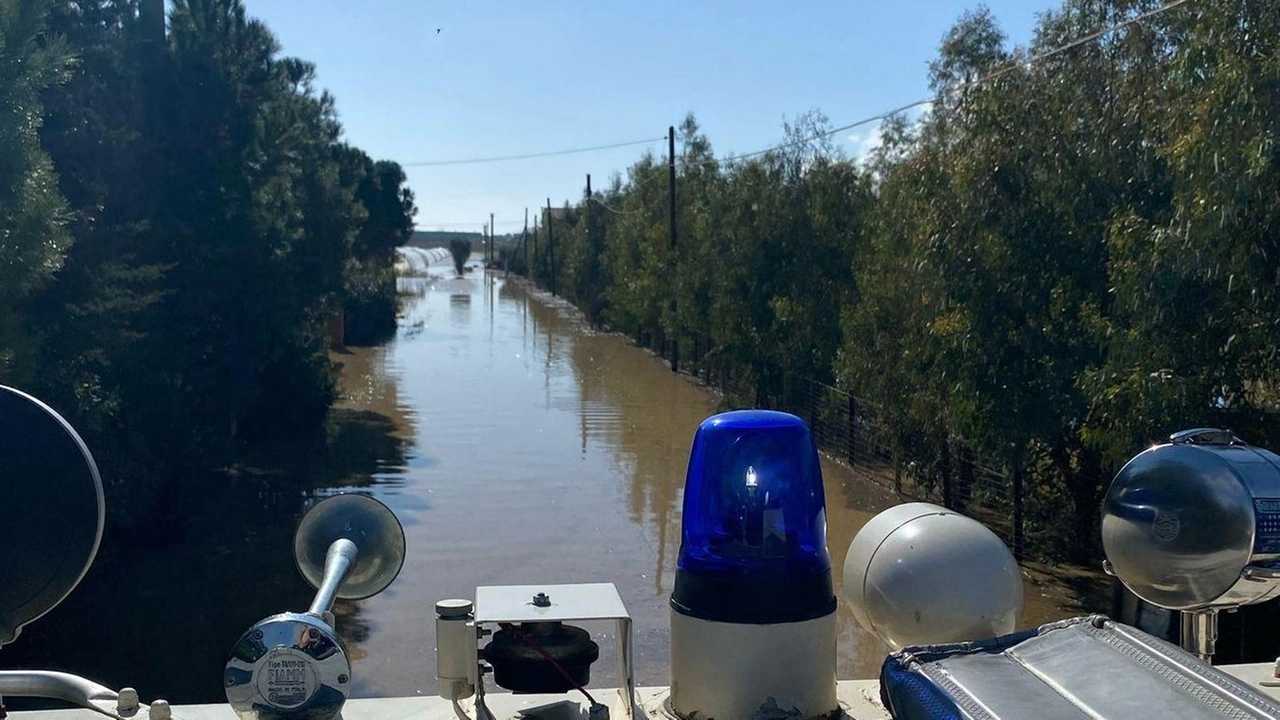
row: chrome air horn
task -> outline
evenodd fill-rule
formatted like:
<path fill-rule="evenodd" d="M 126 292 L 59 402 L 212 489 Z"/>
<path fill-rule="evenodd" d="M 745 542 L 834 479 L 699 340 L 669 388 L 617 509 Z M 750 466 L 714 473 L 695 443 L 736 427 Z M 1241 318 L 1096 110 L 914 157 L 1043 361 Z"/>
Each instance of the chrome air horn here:
<path fill-rule="evenodd" d="M 368 598 L 384 590 L 397 577 L 405 557 L 405 538 L 401 525 L 391 510 L 378 501 L 363 495 L 344 494 L 328 498 L 315 505 L 303 518 L 295 535 L 294 554 L 299 572 L 318 592 L 306 613 L 283 613 L 266 618 L 249 629 L 236 644 L 225 667 L 224 680 L 227 700 L 243 720 L 269 720 L 304 716 L 310 720 L 325 720 L 338 715 L 352 687 L 350 663 L 333 627 L 331 608 L 336 598 L 352 600 Z"/>

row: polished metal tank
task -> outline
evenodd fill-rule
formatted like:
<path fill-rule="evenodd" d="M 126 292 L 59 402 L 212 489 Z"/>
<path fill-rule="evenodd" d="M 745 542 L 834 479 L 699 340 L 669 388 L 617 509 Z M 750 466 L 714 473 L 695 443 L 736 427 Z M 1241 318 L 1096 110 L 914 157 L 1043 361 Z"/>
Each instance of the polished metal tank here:
<path fill-rule="evenodd" d="M 1104 500 L 1101 525 L 1103 545 L 1112 572 L 1138 597 L 1157 606 L 1177 610 L 1191 610 L 1232 607 L 1260 602 L 1280 593 L 1280 457 L 1265 449 L 1249 446 L 1226 430 L 1201 429 L 1182 432 L 1134 457 L 1116 476 Z"/>

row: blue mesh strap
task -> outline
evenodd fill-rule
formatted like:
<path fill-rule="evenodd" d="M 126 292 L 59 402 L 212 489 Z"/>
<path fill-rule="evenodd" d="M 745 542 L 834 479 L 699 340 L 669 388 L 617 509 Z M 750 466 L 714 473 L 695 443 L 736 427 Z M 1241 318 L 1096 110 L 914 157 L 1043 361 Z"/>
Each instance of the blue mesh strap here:
<path fill-rule="evenodd" d="M 881 672 L 881 700 L 895 720 L 965 720 L 965 716 L 952 699 L 929 679 L 903 665 L 900 656 L 891 655 L 886 659 Z"/>

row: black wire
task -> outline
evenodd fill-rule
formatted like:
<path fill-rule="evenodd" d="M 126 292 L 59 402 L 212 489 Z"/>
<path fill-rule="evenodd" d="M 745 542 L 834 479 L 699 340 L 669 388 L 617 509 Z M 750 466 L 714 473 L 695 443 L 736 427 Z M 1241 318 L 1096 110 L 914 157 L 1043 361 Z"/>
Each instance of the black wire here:
<path fill-rule="evenodd" d="M 609 212 L 618 215 L 635 215 L 648 214 L 648 211 L 644 209 L 627 211 L 617 209 L 600 199 L 593 196 L 588 198 L 588 200 L 600 206 Z"/>
<path fill-rule="evenodd" d="M 1193 0 L 1174 0 L 1165 5 L 1137 15 L 1119 23 L 1101 29 L 1060 46 L 1025 59 L 1010 62 L 1005 66 L 973 80 L 958 83 L 943 89 L 933 97 L 917 100 L 883 112 L 801 139 L 785 142 L 757 151 L 704 161 L 695 164 L 729 163 L 762 155 L 784 148 L 805 144 L 862 126 L 888 119 L 908 110 L 932 104 L 958 91 L 988 84 L 1020 67 L 1033 65 L 1054 56 L 1188 3 Z"/>
<path fill-rule="evenodd" d="M 870 124 L 884 121 L 909 110 L 933 104 L 959 91 L 988 84 L 1021 67 L 1027 67 L 1125 28 L 1192 2 L 1192 0 L 1174 0 L 1166 4 L 1076 39 L 1063 45 L 1024 59 L 1012 61 L 1005 66 L 973 80 L 958 83 L 943 89 L 931 97 L 918 100 L 803 138 L 784 142 L 756 151 L 700 161 L 681 160 L 683 167 L 725 164 L 760 156 L 782 149 L 801 145 Z M 513 161 L 591 152 L 626 147 L 663 141 L 666 137 L 554 151 L 507 156 L 401 163 L 405 167 L 429 167 Z M 633 187 L 645 186 L 662 178 L 668 168 L 666 162 L 653 166 L 654 177 L 632 180 Z M 598 199 L 589 198 L 610 212 L 619 215 L 641 214 L 646 211 L 625 211 L 619 210 Z"/>
<path fill-rule="evenodd" d="M 569 674 L 565 668 L 544 648 L 529 634 L 515 624 L 509 623 L 499 623 L 503 629 L 513 632 L 524 642 L 537 652 L 555 668 L 575 689 L 583 694 L 593 707 L 598 704 L 589 692 Z"/>
<path fill-rule="evenodd" d="M 665 137 L 630 141 L 604 145 L 526 154 L 507 156 L 445 160 L 438 160 L 400 163 L 404 167 L 426 167 L 473 164 L 512 161 L 591 152 L 652 143 L 665 140 Z"/>
<path fill-rule="evenodd" d="M 934 96 L 914 101 L 804 138 L 784 142 L 756 151 L 700 161 L 682 160 L 685 166 L 704 166 L 714 164 L 726 164 L 763 155 L 782 149 L 804 144 L 863 126 L 889 119 L 909 110 L 933 104 L 961 90 L 986 85 L 1019 68 L 1036 64 L 1047 59 L 1188 3 L 1193 0 L 1174 0 L 1165 5 L 1137 15 L 1121 22 L 1101 29 L 1060 46 L 1022 60 L 1015 60 L 1002 67 L 976 79 L 957 83 L 941 90 Z M 641 186 L 662 178 L 658 175 L 653 178 L 635 182 L 635 186 Z M 656 165 L 655 170 L 667 170 L 667 165 Z"/>

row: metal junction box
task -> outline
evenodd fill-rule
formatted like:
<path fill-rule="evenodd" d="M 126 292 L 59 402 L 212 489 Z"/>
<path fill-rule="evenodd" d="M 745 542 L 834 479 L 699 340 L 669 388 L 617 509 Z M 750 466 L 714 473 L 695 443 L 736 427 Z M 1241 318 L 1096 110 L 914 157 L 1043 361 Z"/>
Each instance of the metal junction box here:
<path fill-rule="evenodd" d="M 615 586 L 609 583 L 577 584 L 513 586 L 484 586 L 476 588 L 474 623 L 476 627 L 515 623 L 570 621 L 612 621 L 616 623 L 616 640 L 619 706 L 624 720 L 633 719 L 636 693 L 633 665 L 631 618 Z"/>

